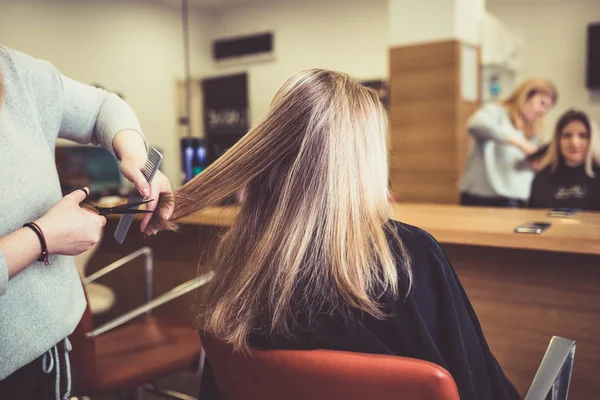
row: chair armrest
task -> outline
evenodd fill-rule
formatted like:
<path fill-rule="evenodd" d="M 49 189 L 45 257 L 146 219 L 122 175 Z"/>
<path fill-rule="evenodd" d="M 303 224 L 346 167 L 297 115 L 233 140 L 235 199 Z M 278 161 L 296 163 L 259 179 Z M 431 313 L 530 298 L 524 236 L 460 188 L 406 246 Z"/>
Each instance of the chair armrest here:
<path fill-rule="evenodd" d="M 190 280 L 174 288 L 146 304 L 116 318 L 104 324 L 91 332 L 86 333 L 86 338 L 92 338 L 109 331 L 128 322 L 137 317 L 157 307 L 173 300 L 209 282 L 214 277 L 214 272 L 212 271 Z"/>
<path fill-rule="evenodd" d="M 525 400 L 567 400 L 576 346 L 574 341 L 560 337 L 554 336 L 551 340 L 540 366 L 525 397 Z"/>
<path fill-rule="evenodd" d="M 145 288 L 146 304 L 152 300 L 153 274 L 153 253 L 151 247 L 144 247 L 114 262 L 94 273 L 86 277 L 82 278 L 82 283 L 86 285 L 124 265 L 141 256 L 145 256 Z"/>

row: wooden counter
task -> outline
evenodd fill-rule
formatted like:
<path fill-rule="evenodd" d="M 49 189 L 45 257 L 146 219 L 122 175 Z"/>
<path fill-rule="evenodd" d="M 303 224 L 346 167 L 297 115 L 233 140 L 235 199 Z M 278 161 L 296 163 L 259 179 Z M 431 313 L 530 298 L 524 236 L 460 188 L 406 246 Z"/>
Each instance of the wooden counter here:
<path fill-rule="evenodd" d="M 600 213 L 583 212 L 570 218 L 547 217 L 547 210 L 533 210 L 469 207 L 463 207 L 454 205 L 422 204 L 404 204 L 393 209 L 393 219 L 417 226 L 430 232 L 440 243 L 520 249 L 537 250 L 600 255 Z M 237 208 L 210 208 L 182 220 L 186 224 L 221 226 L 230 226 L 237 213 Z M 528 221 L 548 221 L 554 225 L 542 235 L 514 234 L 514 227 Z"/>
<path fill-rule="evenodd" d="M 544 210 L 523 210 L 463 207 L 450 205 L 404 204 L 393 210 L 393 218 L 422 228 L 430 232 L 442 245 L 458 275 L 475 309 L 491 348 L 505 372 L 523 395 L 529 386 L 553 334 L 578 341 L 569 400 L 600 398 L 600 381 L 596 377 L 600 358 L 600 227 L 600 213 L 582 213 L 570 218 L 549 218 Z M 211 208 L 183 220 L 180 234 L 162 233 L 155 237 L 144 238 L 134 225 L 123 246 L 118 245 L 112 238 L 117 219 L 109 219 L 103 243 L 90 264 L 89 273 L 144 245 L 152 246 L 155 256 L 155 293 L 159 294 L 196 275 L 197 266 L 207 263 L 200 255 L 212 252 L 219 237 L 232 222 L 237 212 L 237 208 Z M 141 263 L 102 281 L 116 290 L 118 306 L 112 314 L 118 314 L 139 304 L 143 299 Z M 163 307 L 161 311 L 181 315 L 192 320 L 196 296 L 191 295 Z M 527 221 L 551 221 L 553 226 L 541 235 L 515 234 L 513 228 Z"/>

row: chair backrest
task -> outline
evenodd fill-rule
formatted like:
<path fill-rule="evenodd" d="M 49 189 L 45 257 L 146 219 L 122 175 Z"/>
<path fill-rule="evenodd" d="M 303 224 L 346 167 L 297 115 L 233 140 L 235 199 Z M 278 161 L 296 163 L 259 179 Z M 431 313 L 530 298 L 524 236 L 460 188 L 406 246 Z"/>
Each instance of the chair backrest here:
<path fill-rule="evenodd" d="M 566 400 L 568 395 L 574 360 L 576 345 L 575 341 L 562 337 L 554 336 L 551 340 L 540 366 L 525 397 L 525 400 Z"/>
<path fill-rule="evenodd" d="M 454 381 L 450 374 L 440 366 L 421 360 L 396 356 L 365 354 L 327 350 L 253 350 L 250 356 L 234 353 L 230 346 L 219 342 L 203 334 L 202 343 L 214 375 L 220 396 L 223 400 L 284 399 L 291 400 L 318 399 L 376 399 L 380 400 L 397 399 L 442 400 L 459 400 L 459 395 Z"/>

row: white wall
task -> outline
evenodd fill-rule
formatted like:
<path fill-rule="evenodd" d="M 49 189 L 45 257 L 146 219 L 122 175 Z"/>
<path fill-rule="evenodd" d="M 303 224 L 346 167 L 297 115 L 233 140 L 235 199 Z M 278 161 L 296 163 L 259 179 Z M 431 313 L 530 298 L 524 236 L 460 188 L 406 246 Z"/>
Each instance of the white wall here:
<path fill-rule="evenodd" d="M 413 45 L 419 43 L 457 39 L 472 44 L 479 44 L 479 36 L 478 21 L 484 12 L 484 0 L 389 0 L 388 5 L 390 24 L 389 43 L 394 46 Z"/>
<path fill-rule="evenodd" d="M 156 0 L 0 0 L 0 42 L 51 62 L 69 76 L 87 83 L 99 83 L 111 90 L 121 92 L 137 112 L 150 142 L 165 152 L 165 171 L 176 187 L 179 181 L 179 139 L 177 134 L 175 81 L 184 77 L 180 9 L 161 4 Z M 321 67 L 345 71 L 360 79 L 388 78 L 388 0 L 265 0 L 258 3 L 235 7 L 211 14 L 195 10 L 190 17 L 192 75 L 197 77 L 225 74 L 244 70 L 249 72 L 251 124 L 256 123 L 264 114 L 275 92 L 288 77 L 304 68 Z M 549 114 L 549 127 L 566 107 L 575 106 L 587 111 L 600 123 L 600 94 L 592 96 L 585 87 L 585 38 L 587 22 L 600 20 L 600 0 L 486 0 L 486 8 L 524 38 L 526 49 L 520 78 L 538 75 L 546 76 L 555 81 L 560 91 L 559 106 Z M 271 31 L 275 33 L 276 61 L 240 67 L 219 67 L 210 58 L 210 45 L 213 38 Z"/>
<path fill-rule="evenodd" d="M 240 35 L 270 30 L 275 32 L 276 61 L 237 68 L 214 67 L 211 74 L 223 74 L 240 70 L 249 71 L 251 120 L 255 124 L 264 114 L 273 95 L 286 78 L 303 68 L 322 67 L 346 71 L 359 78 L 386 78 L 388 74 L 388 0 L 324 0 L 282 1 L 272 0 L 251 5 L 237 6 L 222 12 L 214 18 L 215 26 L 213 37 Z M 555 82 L 560 92 L 559 105 L 548 115 L 547 132 L 551 128 L 560 114 L 568 107 L 577 107 L 589 112 L 594 119 L 600 122 L 600 93 L 592 94 L 585 87 L 585 65 L 586 27 L 588 22 L 600 21 L 600 0 L 486 0 L 486 9 L 499 18 L 525 41 L 525 51 L 518 80 L 533 76 L 547 76 Z"/>
<path fill-rule="evenodd" d="M 51 62 L 66 75 L 86 83 L 99 83 L 109 90 L 120 92 L 136 111 L 149 142 L 164 151 L 164 170 L 176 187 L 179 181 L 179 147 L 176 132 L 175 80 L 184 76 L 182 30 L 179 10 L 145 0 L 109 0 L 97 1 L 65 0 L 0 0 L 0 43 Z M 210 29 L 209 17 L 196 11 L 190 20 L 192 50 L 191 59 L 193 75 L 204 75 L 210 41 L 208 33 Z"/>
<path fill-rule="evenodd" d="M 548 116 L 547 131 L 548 136 L 556 120 L 567 108 L 574 107 L 587 111 L 593 119 L 600 122 L 600 93 L 590 93 L 585 87 L 587 23 L 600 21 L 600 0 L 486 0 L 486 9 L 499 18 L 510 28 L 514 29 L 524 40 L 524 47 L 521 70 L 517 80 L 535 76 L 549 77 L 557 86 L 559 91 L 559 101 L 557 106 Z"/>
<path fill-rule="evenodd" d="M 388 23 L 387 0 L 322 0 L 280 1 L 274 0 L 253 5 L 236 7 L 220 13 L 215 19 L 215 28 L 214 37 L 227 37 L 267 31 L 275 32 L 276 61 L 236 68 L 215 66 L 212 73 L 220 75 L 245 69 L 249 74 L 250 111 L 252 125 L 264 115 L 273 96 L 285 80 L 295 73 L 307 68 L 320 67 L 344 71 L 360 79 L 373 79 L 386 78 L 388 74 Z"/>

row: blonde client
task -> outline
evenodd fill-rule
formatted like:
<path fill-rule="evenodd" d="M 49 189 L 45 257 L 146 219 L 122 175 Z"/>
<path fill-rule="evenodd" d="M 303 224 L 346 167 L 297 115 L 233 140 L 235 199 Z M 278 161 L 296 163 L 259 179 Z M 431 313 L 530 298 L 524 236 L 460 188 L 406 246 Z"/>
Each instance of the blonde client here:
<path fill-rule="evenodd" d="M 265 117 L 246 136 L 205 171 L 175 193 L 174 220 L 196 212 L 242 190 L 244 194 L 239 215 L 221 242 L 211 264 L 217 274 L 205 292 L 199 317 L 200 329 L 240 351 L 249 351 L 253 348 L 292 349 L 328 349 L 407 356 L 434 362 L 447 369 L 456 381 L 462 399 L 517 399 L 519 395 L 505 376 L 489 348 L 475 313 L 450 263 L 434 238 L 419 228 L 391 220 L 388 196 L 387 114 L 376 94 L 345 74 L 315 69 L 299 73 L 289 79 L 277 93 Z M 151 229 L 170 229 L 173 223 L 158 219 L 151 221 Z"/>

